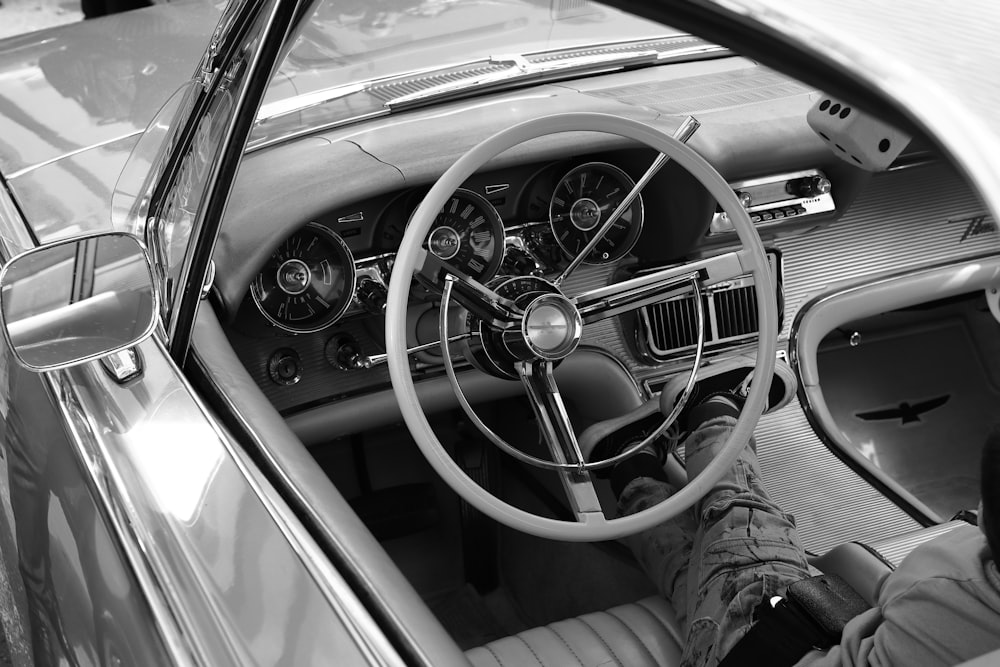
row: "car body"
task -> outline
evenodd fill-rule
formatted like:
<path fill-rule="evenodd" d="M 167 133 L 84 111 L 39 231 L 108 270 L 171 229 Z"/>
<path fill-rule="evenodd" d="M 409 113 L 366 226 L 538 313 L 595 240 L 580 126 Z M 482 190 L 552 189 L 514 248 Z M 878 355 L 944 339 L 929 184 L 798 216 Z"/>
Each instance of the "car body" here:
<path fill-rule="evenodd" d="M 524 627 L 636 599 L 651 587 L 615 549 L 571 542 L 618 537 L 617 528 L 581 534 L 592 498 L 571 470 L 543 475 L 483 444 L 434 345 L 444 326 L 479 326 L 497 313 L 474 294 L 496 271 L 559 276 L 589 236 L 549 225 L 561 214 L 589 233 L 587 205 L 560 213 L 557 191 L 585 175 L 630 186 L 657 155 L 635 138 L 582 131 L 596 127 L 670 137 L 693 115 L 702 124 L 673 155 L 630 215 L 646 222 L 566 280 L 565 292 L 597 301 L 608 283 L 647 280 L 674 265 L 696 263 L 703 276 L 753 228 L 772 252 L 748 262 L 754 274 L 709 281 L 710 341 L 697 344 L 699 326 L 675 326 L 703 302 L 671 291 L 585 326 L 555 376 L 573 421 L 588 424 L 634 410 L 696 358 L 711 363 L 756 350 L 765 371 L 775 349 L 794 361 L 800 385 L 798 399 L 756 425 L 767 484 L 797 518 L 806 546 L 819 554 L 841 542 L 903 536 L 975 506 L 975 442 L 951 452 L 961 463 L 946 494 L 911 460 L 890 466 L 877 441 L 888 428 L 916 439 L 914 424 L 963 405 L 933 427 L 969 442 L 982 434 L 960 430 L 962 415 L 985 412 L 993 398 L 988 333 L 996 324 L 998 161 L 993 7 L 922 2 L 903 16 L 891 4 L 758 1 L 602 5 L 508 0 L 319 4 L 261 0 L 226 5 L 173 3 L 6 40 L 0 46 L 0 235 L 6 262 L 33 248 L 121 232 L 140 239 L 152 262 L 155 318 L 152 336 L 123 335 L 112 355 L 69 355 L 37 374 L 9 346 L 14 313 L 46 311 L 47 283 L 30 273 L 3 285 L 8 345 L 0 355 L 5 489 L 0 538 L 4 558 L 3 625 L 14 664 L 463 664 L 464 650 L 493 636 L 461 633 L 489 591 L 504 590 Z M 469 348 L 454 374 L 484 420 L 536 456 L 559 438 L 558 425 L 539 440 L 520 426 L 561 413 L 561 397 Z M 400 245 L 418 254 L 424 234 L 404 236 L 407 225 L 436 225 L 438 258 L 469 242 L 463 266 L 473 292 L 455 296 L 474 316 L 441 317 L 439 293 L 395 278 Z M 806 120 L 825 100 L 882 130 L 914 137 L 888 170 L 874 174 L 844 158 Z M 472 245 L 468 214 L 434 222 L 442 205 L 482 212 L 493 234 Z M 869 364 L 900 380 L 853 406 Z M 497 135 L 514 148 L 462 171 L 474 146 Z M 724 193 L 696 180 L 680 167 L 700 158 L 719 174 Z M 418 204 L 457 162 L 442 204 Z M 291 251 L 299 239 L 324 249 L 315 263 Z M 421 411 L 433 415 L 438 448 L 421 433 Z M 960 390 L 982 366 L 976 397 Z M 920 381 L 935 388 L 899 394 L 900 386 Z M 309 292 L 319 270 L 332 291 Z M 517 345 L 548 344 L 525 330 Z M 940 49 L 922 46 L 930 24 Z M 482 498 L 487 488 L 518 507 Z M 405 346 L 430 345 L 407 362 Z M 776 277 L 777 301 L 762 276 Z M 534 388 L 534 413 L 521 401 Z"/>

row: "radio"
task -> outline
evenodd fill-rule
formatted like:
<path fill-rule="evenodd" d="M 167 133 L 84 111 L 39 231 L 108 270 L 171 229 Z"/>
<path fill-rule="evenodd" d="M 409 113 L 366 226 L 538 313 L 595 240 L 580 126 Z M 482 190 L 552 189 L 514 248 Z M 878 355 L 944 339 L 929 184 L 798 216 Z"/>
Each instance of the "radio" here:
<path fill-rule="evenodd" d="M 815 169 L 801 171 L 730 183 L 741 203 L 748 212 L 754 225 L 763 228 L 779 224 L 811 215 L 833 212 L 836 208 L 832 194 L 832 183 L 823 172 Z M 719 211 L 713 216 L 708 235 L 713 235 L 730 232 L 734 229 L 727 213 Z"/>

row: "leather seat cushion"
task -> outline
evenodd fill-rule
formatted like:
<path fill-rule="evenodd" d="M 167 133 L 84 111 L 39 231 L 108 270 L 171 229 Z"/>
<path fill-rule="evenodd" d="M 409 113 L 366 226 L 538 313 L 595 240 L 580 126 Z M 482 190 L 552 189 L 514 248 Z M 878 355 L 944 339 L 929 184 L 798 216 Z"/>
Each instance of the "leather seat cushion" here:
<path fill-rule="evenodd" d="M 497 640 L 487 645 L 469 650 L 466 654 L 472 664 L 478 667 L 549 666 L 575 666 L 672 667 L 679 664 L 683 641 L 674 613 L 668 602 L 656 595 L 633 603 L 560 621 Z"/>

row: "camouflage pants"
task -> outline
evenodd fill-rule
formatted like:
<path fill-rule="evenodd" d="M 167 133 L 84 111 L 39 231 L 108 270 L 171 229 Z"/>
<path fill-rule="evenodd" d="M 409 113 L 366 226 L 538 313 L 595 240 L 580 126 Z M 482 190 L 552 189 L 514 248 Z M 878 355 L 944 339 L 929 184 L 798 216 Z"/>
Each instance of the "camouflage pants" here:
<path fill-rule="evenodd" d="M 811 575 L 791 517 L 783 512 L 769 498 L 761 483 L 756 453 L 752 446 L 745 447 L 734 465 L 699 503 L 678 517 L 627 539 L 628 544 L 659 590 L 671 602 L 686 637 L 682 666 L 714 667 L 749 629 L 755 608 L 764 600 L 783 593 L 788 585 Z M 689 478 L 703 469 L 725 442 L 736 420 L 724 415 L 704 422 L 685 442 L 686 460 Z M 669 484 L 641 476 L 628 484 L 618 500 L 621 514 L 635 513 L 660 501 L 674 492 Z"/>

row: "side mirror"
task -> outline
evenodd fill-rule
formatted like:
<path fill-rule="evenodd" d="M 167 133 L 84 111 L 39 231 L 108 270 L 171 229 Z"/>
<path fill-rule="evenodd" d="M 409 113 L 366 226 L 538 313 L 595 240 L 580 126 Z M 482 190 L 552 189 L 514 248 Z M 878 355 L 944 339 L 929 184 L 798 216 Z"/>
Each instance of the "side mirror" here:
<path fill-rule="evenodd" d="M 29 370 L 38 371 L 56 370 L 84 363 L 135 345 L 152 334 L 159 309 L 150 262 L 142 246 L 134 236 L 122 233 L 108 233 L 78 238 L 36 248 L 15 257 L 0 272 L 0 310 L 2 314 L 4 335 L 18 362 Z"/>

